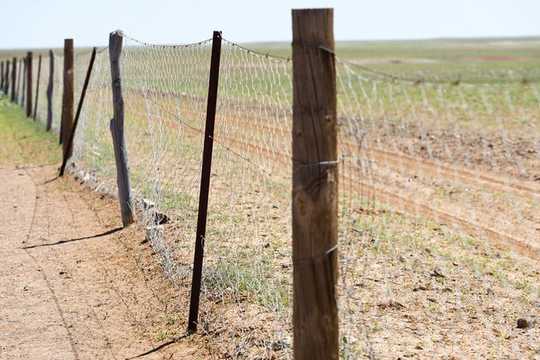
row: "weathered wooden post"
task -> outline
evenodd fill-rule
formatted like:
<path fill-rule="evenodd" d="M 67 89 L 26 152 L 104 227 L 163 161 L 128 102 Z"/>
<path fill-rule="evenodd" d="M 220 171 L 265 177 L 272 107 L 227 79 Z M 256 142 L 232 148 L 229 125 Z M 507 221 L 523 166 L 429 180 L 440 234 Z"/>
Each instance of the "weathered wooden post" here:
<path fill-rule="evenodd" d="M 64 44 L 64 57 L 63 80 L 62 114 L 61 119 L 61 131 L 60 136 L 63 147 L 63 158 L 65 159 L 71 157 L 71 150 L 67 145 L 67 141 L 70 133 L 71 133 L 73 124 L 74 102 L 74 72 L 73 68 L 74 64 L 74 56 L 73 39 L 65 39 Z"/>
<path fill-rule="evenodd" d="M 113 141 L 117 173 L 117 182 L 121 212 L 122 220 L 124 227 L 134 222 L 133 208 L 132 206 L 127 154 L 124 135 L 124 105 L 121 84 L 120 59 L 123 43 L 123 34 L 119 31 L 110 33 L 109 41 L 109 53 L 111 68 L 112 89 L 113 111 L 114 116 L 110 123 L 110 129 Z"/>
<path fill-rule="evenodd" d="M 18 79 L 19 77 L 18 91 L 17 89 L 18 95 L 19 106 L 24 107 L 25 95 L 25 83 L 26 75 L 25 77 L 26 69 L 26 57 L 24 57 L 20 59 L 19 70 Z"/>
<path fill-rule="evenodd" d="M 7 94 L 5 90 L 5 85 L 7 80 L 6 75 L 6 70 L 8 66 L 9 61 L 7 59 L 6 61 L 2 61 L 1 74 L 1 83 L 0 87 L 5 96 Z"/>
<path fill-rule="evenodd" d="M 31 118 L 33 109 L 32 104 L 33 98 L 32 94 L 33 86 L 32 80 L 33 64 L 33 53 L 28 51 L 26 59 L 26 89 L 22 91 L 26 91 L 26 116 Z"/>
<path fill-rule="evenodd" d="M 5 95 L 8 96 L 9 88 L 9 83 L 10 67 L 10 60 L 7 60 L 6 63 L 5 72 L 4 91 Z"/>
<path fill-rule="evenodd" d="M 7 60 L 2 62 L 1 77 L 2 75 L 1 88 L 1 89 L 5 96 L 6 95 L 7 95 L 6 89 L 7 75 L 6 77 L 8 65 L 9 64 L 9 60 Z"/>
<path fill-rule="evenodd" d="M 4 87 L 4 61 L 1 61 L 0 64 L 0 90 L 1 88 L 3 93 Z"/>
<path fill-rule="evenodd" d="M 204 253 L 204 245 L 206 233 L 206 228 L 212 157 L 215 119 L 217 100 L 219 77 L 221 46 L 221 32 L 214 30 L 213 37 L 208 91 L 206 120 L 200 188 L 197 227 L 196 234 L 194 258 L 188 327 L 188 332 L 195 332 L 197 328 L 201 287 L 202 283 L 202 273 Z"/>
<path fill-rule="evenodd" d="M 17 101 L 16 97 L 17 71 L 17 59 L 15 56 L 12 61 L 11 76 L 11 102 L 15 103 Z"/>
<path fill-rule="evenodd" d="M 37 111 L 39 96 L 39 90 L 41 73 L 41 69 L 42 55 L 40 54 L 39 53 L 38 62 L 37 76 L 36 83 L 36 89 L 34 105 L 33 116 L 32 116 L 34 120 L 37 120 Z"/>
<path fill-rule="evenodd" d="M 76 112 L 72 131 L 68 139 L 67 145 L 71 152 L 73 145 L 73 143 L 83 104 L 89 83 L 96 55 L 96 49 L 94 46 L 91 56 L 82 90 L 78 104 Z M 66 165 L 69 158 L 64 158 L 60 170 L 59 175 L 61 178 L 64 174 Z"/>
<path fill-rule="evenodd" d="M 338 193 L 336 90 L 333 25 L 333 9 L 300 9 L 292 11 L 293 45 L 293 124 L 292 128 L 293 178 L 292 200 L 293 294 L 294 359 L 299 360 L 317 359 L 338 360 L 339 347 L 336 284 L 338 269 L 337 235 Z"/>
<path fill-rule="evenodd" d="M 52 103 L 54 84 L 54 54 L 52 50 L 49 50 L 49 73 L 47 91 L 47 114 L 46 127 L 46 131 L 50 131 L 52 127 L 52 118 L 53 114 L 52 109 Z"/>

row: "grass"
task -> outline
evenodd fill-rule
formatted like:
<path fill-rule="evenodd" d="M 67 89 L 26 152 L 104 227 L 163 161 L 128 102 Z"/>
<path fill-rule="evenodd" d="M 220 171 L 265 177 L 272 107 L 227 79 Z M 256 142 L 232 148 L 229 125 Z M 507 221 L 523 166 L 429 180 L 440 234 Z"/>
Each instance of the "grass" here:
<path fill-rule="evenodd" d="M 498 72 L 514 71 L 518 74 L 536 77 L 540 76 L 540 55 L 539 38 L 533 37 L 521 38 L 450 39 L 376 41 L 336 41 L 336 52 L 338 57 L 348 60 L 361 60 L 365 64 L 376 69 L 404 75 L 432 74 L 440 77 L 444 75 L 454 77 L 458 74 L 465 78 L 478 78 L 479 75 L 484 76 L 493 71 Z M 260 51 L 287 57 L 291 55 L 290 44 L 277 42 L 275 43 L 253 43 L 246 45 Z"/>
<path fill-rule="evenodd" d="M 27 166 L 36 165 L 54 164 L 61 161 L 61 150 L 57 143 L 57 139 L 56 134 L 45 132 L 41 123 L 27 118 L 20 106 L 11 103 L 6 97 L 0 98 L 0 142 L 2 142 L 0 161 L 0 165 L 23 165 Z"/>
<path fill-rule="evenodd" d="M 491 330 L 511 335 L 512 339 L 523 344 L 514 346 L 534 352 L 535 345 L 527 345 L 527 338 L 516 335 L 515 320 L 524 314 L 534 314 L 539 295 L 540 286 L 532 280 L 540 274 L 538 264 L 533 260 L 520 257 L 506 250 L 495 247 L 488 242 L 455 231 L 443 225 L 420 219 L 416 220 L 385 210 L 352 218 L 355 236 L 340 246 L 343 277 L 339 287 L 342 292 L 340 310 L 345 319 L 341 322 L 343 354 L 351 354 L 347 358 L 357 358 L 358 354 L 366 354 L 371 347 L 377 358 L 409 353 L 421 357 L 423 353 L 416 348 L 418 341 L 433 345 L 429 358 L 449 345 L 453 355 L 464 358 L 479 357 L 496 349 L 501 358 L 512 354 L 513 348 L 501 340 L 491 338 Z M 459 343 L 462 331 L 477 340 L 468 343 Z M 467 321 L 481 322 L 485 328 L 468 328 Z M 476 341 L 481 337 L 490 345 L 485 349 Z M 367 331 L 371 338 L 367 341 L 358 335 Z M 538 340 L 539 334 L 535 332 L 528 335 Z M 387 306 L 396 302 L 400 304 L 399 308 Z M 426 334 L 416 329 L 430 329 Z"/>

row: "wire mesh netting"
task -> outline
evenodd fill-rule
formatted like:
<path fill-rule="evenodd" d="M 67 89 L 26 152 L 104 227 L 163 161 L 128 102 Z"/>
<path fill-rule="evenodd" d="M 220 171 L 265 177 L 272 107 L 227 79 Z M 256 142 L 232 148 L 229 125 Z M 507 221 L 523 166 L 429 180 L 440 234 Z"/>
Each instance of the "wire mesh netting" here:
<path fill-rule="evenodd" d="M 538 257 L 540 212 L 538 177 L 539 120 L 538 85 L 500 74 L 486 78 L 479 75 L 471 81 L 432 78 L 405 79 L 389 74 L 371 71 L 348 61 L 338 59 L 339 143 L 342 159 L 340 191 L 342 199 L 341 279 L 343 286 L 341 316 L 347 318 L 342 328 L 346 343 L 346 355 L 355 358 L 359 352 L 377 358 L 421 348 L 430 354 L 479 353 L 485 356 L 511 356 L 513 349 L 492 336 L 485 338 L 487 349 L 478 349 L 478 338 L 485 336 L 480 329 L 462 330 L 459 324 L 471 317 L 481 318 L 485 326 L 493 326 L 495 332 L 510 331 L 508 315 L 524 304 L 516 305 L 508 293 L 495 299 L 489 295 L 495 287 L 492 282 L 482 283 L 482 272 L 502 272 L 502 261 L 494 260 L 483 270 L 477 263 L 479 246 L 487 256 L 484 241 L 507 245 L 534 259 Z M 524 295 L 533 303 L 538 297 L 538 286 L 532 286 Z M 488 318 L 478 310 L 483 302 L 495 312 Z M 472 275 L 459 265 L 463 260 L 476 265 Z"/>
<path fill-rule="evenodd" d="M 523 348 L 539 334 L 512 338 L 513 347 L 500 340 L 509 334 L 513 315 L 529 311 L 540 298 L 535 264 L 516 269 L 512 255 L 488 244 L 506 245 L 535 261 L 540 253 L 540 107 L 539 84 L 511 73 L 476 74 L 472 77 L 389 74 L 337 57 L 339 183 L 339 291 L 341 355 L 345 358 L 392 358 L 421 350 L 428 354 L 465 356 L 472 348 L 483 357 L 510 356 L 516 348 Z M 235 358 L 292 358 L 292 327 L 291 196 L 292 61 L 261 53 L 223 39 L 205 252 L 201 323 L 199 327 L 224 356 Z M 134 201 L 140 221 L 155 252 L 160 256 L 164 271 L 179 289 L 189 290 L 196 229 L 211 46 L 211 40 L 185 45 L 152 45 L 125 36 L 121 65 L 125 110 L 125 133 Z M 75 140 L 71 168 L 99 190 L 116 193 L 116 170 L 109 124 L 112 114 L 110 60 L 103 48 L 97 56 Z M 62 92 L 62 55 L 54 53 L 53 130 L 59 131 Z M 91 53 L 80 50 L 75 57 L 75 100 L 79 97 Z M 45 122 L 48 58 L 43 57 L 38 118 Z M 500 283 L 511 283 L 516 292 L 508 292 Z M 480 258 L 489 253 L 490 262 Z"/>
<path fill-rule="evenodd" d="M 225 338 L 231 345 L 226 351 L 235 356 L 267 357 L 272 352 L 286 353 L 291 342 L 287 323 L 291 265 L 288 246 L 289 223 L 290 145 L 286 135 L 290 128 L 290 63 L 286 61 L 270 58 L 249 52 L 232 43 L 225 42 L 222 49 L 220 80 L 212 165 L 210 206 L 207 230 L 201 323 L 199 328 L 211 334 L 216 343 Z M 190 285 L 197 215 L 210 60 L 211 40 L 189 45 L 150 45 L 125 37 L 121 66 L 126 116 L 125 131 L 129 159 L 131 182 L 137 208 L 152 246 L 161 257 L 164 269 L 177 286 L 186 288 Z M 73 160 L 102 190 L 115 191 L 115 166 L 109 127 L 112 112 L 108 55 L 102 52 L 97 59 L 78 131 Z M 226 310 L 214 311 L 224 305 Z"/>

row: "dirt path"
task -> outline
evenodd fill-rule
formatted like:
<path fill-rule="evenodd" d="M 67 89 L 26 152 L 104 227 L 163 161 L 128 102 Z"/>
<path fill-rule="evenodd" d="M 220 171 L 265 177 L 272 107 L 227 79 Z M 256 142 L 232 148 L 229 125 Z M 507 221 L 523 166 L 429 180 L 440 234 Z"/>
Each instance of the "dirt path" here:
<path fill-rule="evenodd" d="M 159 345 L 153 335 L 162 318 L 166 304 L 157 294 L 159 284 L 149 282 L 126 243 L 126 230 L 120 230 L 114 202 L 101 199 L 70 179 L 56 179 L 56 166 L 26 168 L 0 168 L 0 201 L 0 255 L 2 259 L 0 270 L 0 359 L 125 359 L 141 354 Z M 202 359 L 201 351 L 185 343 L 178 342 L 161 350 L 140 358 L 145 359 Z"/>

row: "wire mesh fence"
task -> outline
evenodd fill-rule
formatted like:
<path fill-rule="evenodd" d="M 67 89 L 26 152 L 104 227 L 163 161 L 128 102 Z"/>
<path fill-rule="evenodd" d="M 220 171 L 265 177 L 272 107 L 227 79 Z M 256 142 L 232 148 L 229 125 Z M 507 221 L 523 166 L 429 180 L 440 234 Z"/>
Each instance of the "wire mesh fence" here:
<path fill-rule="evenodd" d="M 525 81 L 514 74 L 482 74 L 473 78 L 424 76 L 414 77 L 386 73 L 337 57 L 339 180 L 339 297 L 342 358 L 384 358 L 420 347 L 428 353 L 451 353 L 452 347 L 475 347 L 474 340 L 460 335 L 440 346 L 440 339 L 458 323 L 480 309 L 482 297 L 473 291 L 475 286 L 484 289 L 481 275 L 456 268 L 457 258 L 471 260 L 478 251 L 492 251 L 480 243 L 493 242 L 508 246 L 536 260 L 540 253 L 540 172 L 540 91 L 537 81 Z M 223 39 L 213 160 L 200 327 L 227 357 L 238 358 L 292 358 L 291 304 L 292 300 L 291 222 L 292 116 L 292 61 L 261 53 Z M 181 45 L 155 45 L 124 36 L 121 66 L 126 112 L 125 134 L 133 191 L 138 217 L 155 252 L 159 255 L 165 272 L 179 289 L 190 285 L 197 216 L 210 59 L 211 40 Z M 75 139 L 72 169 L 99 190 L 116 193 L 115 162 L 109 124 L 112 115 L 110 61 L 107 51 L 99 50 Z M 505 315 L 495 311 L 503 308 L 518 312 L 538 300 L 538 285 L 527 284 L 525 301 L 513 302 L 510 295 L 501 293 L 486 324 L 505 332 Z M 62 90 L 62 55 L 54 53 L 53 130 L 59 131 Z M 37 118 L 45 122 L 49 62 L 43 57 Z M 75 93 L 78 100 L 90 54 L 82 51 L 75 55 Z M 510 356 L 513 350 L 489 335 L 485 356 L 496 353 Z M 487 267 L 492 271 L 510 261 L 504 256 Z M 474 279 L 466 287 L 450 286 L 470 275 Z M 476 327 L 468 332 L 483 336 Z"/>
<path fill-rule="evenodd" d="M 538 84 L 525 82 L 509 77 L 496 77 L 470 82 L 432 78 L 412 80 L 371 71 L 339 58 L 337 64 L 340 129 L 342 216 L 341 271 L 343 286 L 341 315 L 347 319 L 341 328 L 347 344 L 346 353 L 355 358 L 358 351 L 377 358 L 385 354 L 399 353 L 419 346 L 429 353 L 451 353 L 454 348 L 469 349 L 475 345 L 459 336 L 447 340 L 449 349 L 437 349 L 442 337 L 450 328 L 459 333 L 458 325 L 478 303 L 478 299 L 465 284 L 469 281 L 465 270 L 455 267 L 466 256 L 457 244 L 487 241 L 507 245 L 532 258 L 538 258 L 539 188 L 537 181 L 539 132 Z M 495 338 L 486 339 L 490 353 L 484 355 L 511 356 L 513 351 Z M 509 299 L 501 299 L 497 308 L 520 308 Z M 426 341 L 425 330 L 417 326 L 426 323 L 433 336 Z M 501 314 L 494 327 L 502 330 L 505 315 Z M 447 277 L 454 281 L 462 281 L 465 286 L 448 286 Z M 429 260 L 418 261 L 417 255 L 427 251 Z M 536 288 L 526 292 L 534 299 Z M 399 334 L 399 340 L 392 340 L 392 334 Z M 395 315 L 407 311 L 408 317 Z M 424 313 L 414 312 L 415 307 Z"/>

